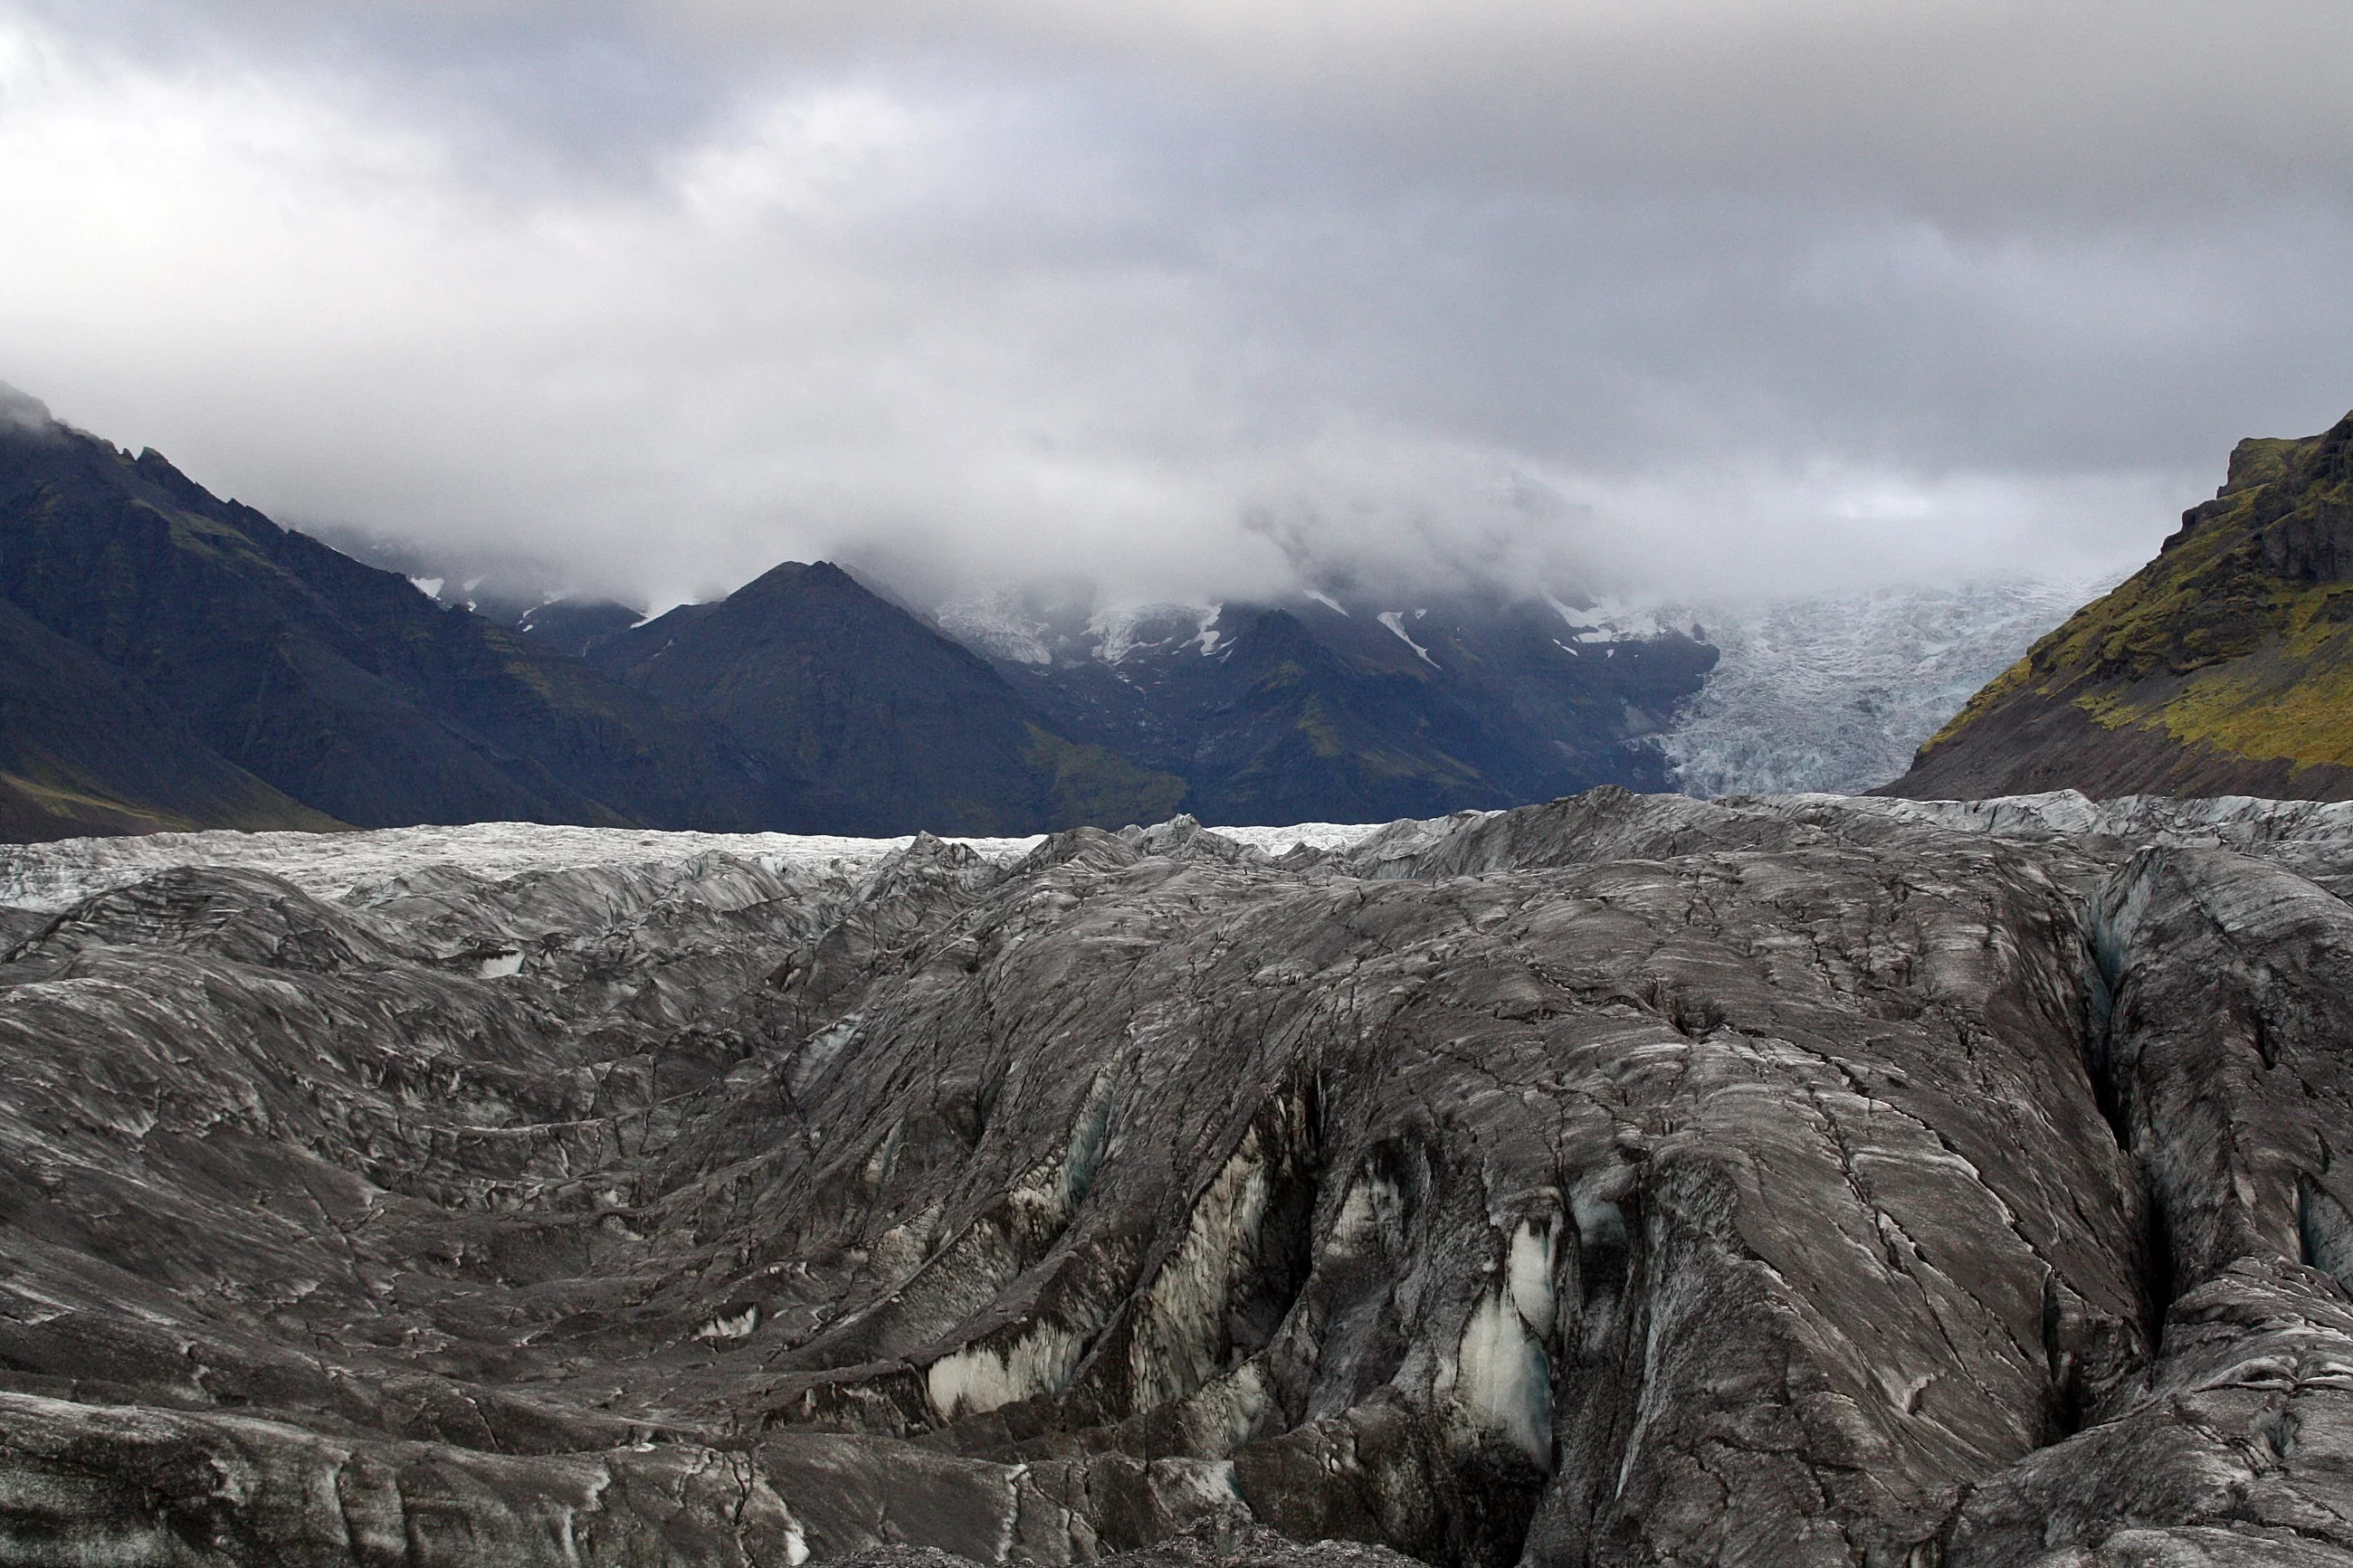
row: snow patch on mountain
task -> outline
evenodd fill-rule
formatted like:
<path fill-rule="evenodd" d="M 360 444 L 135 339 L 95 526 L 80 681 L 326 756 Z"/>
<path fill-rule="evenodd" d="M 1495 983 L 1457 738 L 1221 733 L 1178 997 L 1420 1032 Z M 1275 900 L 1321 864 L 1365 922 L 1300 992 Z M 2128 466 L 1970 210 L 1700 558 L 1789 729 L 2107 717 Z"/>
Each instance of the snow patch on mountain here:
<path fill-rule="evenodd" d="M 1223 605 L 1145 601 L 1094 605 L 1091 595 L 1058 595 L 1017 584 L 972 584 L 934 609 L 934 619 L 944 633 L 984 656 L 1029 666 L 1067 665 L 1096 660 L 1115 667 L 1137 653 L 1175 652 L 1188 645 L 1206 657 L 1218 651 L 1224 636 L 1218 626 Z"/>
<path fill-rule="evenodd" d="M 1195 617 L 1195 637 L 1191 639 L 1204 657 L 1213 656 L 1217 651 L 1223 635 L 1218 626 L 1223 612 L 1222 603 L 1198 608 Z M 1182 606 L 1168 606 L 1175 613 L 1183 613 Z"/>
<path fill-rule="evenodd" d="M 1683 632 L 1686 624 L 1672 622 L 1671 609 L 1609 598 L 1588 599 L 1580 606 L 1546 595 L 1546 600 L 1572 630 L 1571 642 L 1590 645 L 1645 640 Z"/>
<path fill-rule="evenodd" d="M 1405 628 L 1403 614 L 1396 611 L 1388 611 L 1378 615 L 1376 618 L 1425 662 L 1435 668 L 1440 668 L 1426 647 L 1414 640 Z"/>
<path fill-rule="evenodd" d="M 1136 605 L 1114 606 L 1098 611 L 1088 621 L 1086 632 L 1095 639 L 1092 656 L 1115 666 L 1138 648 L 1151 649 L 1162 646 L 1167 638 L 1153 637 L 1159 616 L 1154 613 L 1159 606 Z"/>
<path fill-rule="evenodd" d="M 2023 655 L 2032 643 L 2116 580 L 2093 581 L 1993 580 L 1947 588 L 1898 589 L 1780 600 L 1746 605 L 1717 604 L 1661 607 L 1659 621 L 1694 625 L 1722 658 L 1703 689 L 1652 742 L 1664 750 L 1683 792 L 1705 798 L 1738 794 L 1860 793 L 1905 773 L 1917 747 L 1954 715 L 1973 693 Z"/>
<path fill-rule="evenodd" d="M 1053 663 L 1055 627 L 1038 615 L 1018 585 L 987 584 L 974 587 L 936 607 L 934 616 L 940 628 L 952 638 L 986 654 L 1017 663 L 1044 665 Z"/>
<path fill-rule="evenodd" d="M 1627 646 L 1684 634 L 1716 647 L 1721 658 L 1701 691 L 1671 715 L 1629 710 L 1624 733 L 1662 752 L 1677 787 L 1695 795 L 1862 791 L 1903 773 L 1918 745 L 2038 638 L 2123 575 L 2122 570 L 2092 581 L 2011 577 L 1936 588 L 1895 588 L 1748 603 L 1628 599 L 1581 593 L 1544 598 L 1561 621 L 1560 648 L 1588 658 L 1614 656 Z M 1005 661 L 1046 668 L 1101 661 L 1132 679 L 1148 660 L 1226 651 L 1221 605 L 1160 603 L 1101 605 L 1067 585 L 973 584 L 934 612 L 941 628 L 972 648 Z M 1443 668 L 1414 633 L 1420 613 L 1357 606 L 1434 668 Z M 1321 591 L 1302 590 L 1304 599 L 1346 616 L 1348 608 Z"/>

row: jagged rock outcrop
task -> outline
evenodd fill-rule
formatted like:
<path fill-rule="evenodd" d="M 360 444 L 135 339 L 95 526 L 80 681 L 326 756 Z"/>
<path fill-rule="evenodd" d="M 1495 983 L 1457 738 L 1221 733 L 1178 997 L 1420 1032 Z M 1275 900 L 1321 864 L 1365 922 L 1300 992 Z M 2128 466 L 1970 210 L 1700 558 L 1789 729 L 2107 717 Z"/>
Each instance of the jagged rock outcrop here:
<path fill-rule="evenodd" d="M 1909 773 L 1874 792 L 1918 798 L 1990 796 L 2070 787 L 2100 796 L 2148 793 L 2206 796 L 2231 794 L 2314 799 L 2353 797 L 2353 414 L 2307 440 L 2251 439 L 2239 443 L 2216 498 L 2189 510 L 2155 560 L 2044 637 L 1923 746 Z"/>
<path fill-rule="evenodd" d="M 1433 1563 L 2055 1565 L 2353 1561 L 2353 1184 L 2341 1163 L 2353 984 L 2353 809 L 2255 802 L 1686 800 L 1605 791 L 1545 806 L 1393 826 L 1346 847 L 1265 850 L 1184 823 L 1015 844 L 848 847 L 551 831 L 547 862 L 386 863 L 382 835 L 350 841 L 367 871 L 216 836 L 174 868 L 62 844 L 0 855 L 16 944 L 0 968 L 0 1561 L 170 1563 L 1359 1563 L 1385 1549 Z"/>

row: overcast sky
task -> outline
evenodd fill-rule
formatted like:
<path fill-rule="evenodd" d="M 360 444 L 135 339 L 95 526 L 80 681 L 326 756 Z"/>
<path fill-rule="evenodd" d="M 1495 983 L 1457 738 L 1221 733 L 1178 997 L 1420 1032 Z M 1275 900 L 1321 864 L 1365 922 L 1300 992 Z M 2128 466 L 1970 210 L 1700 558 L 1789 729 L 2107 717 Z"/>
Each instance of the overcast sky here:
<path fill-rule="evenodd" d="M 779 560 L 830 553 L 931 575 L 1082 572 L 1118 595 L 1238 595 L 1292 584 L 1476 581 L 1682 594 L 2092 570 L 2145 558 L 2244 434 L 2311 434 L 2353 407 L 2353 5 L 2304 4 L 1721 0 L 688 0 L 655 7 L 579 0 L 0 1 L 0 374 L 77 423 L 296 523 L 375 530 L 450 554 L 543 559 L 579 586 L 663 604 L 727 590 Z"/>

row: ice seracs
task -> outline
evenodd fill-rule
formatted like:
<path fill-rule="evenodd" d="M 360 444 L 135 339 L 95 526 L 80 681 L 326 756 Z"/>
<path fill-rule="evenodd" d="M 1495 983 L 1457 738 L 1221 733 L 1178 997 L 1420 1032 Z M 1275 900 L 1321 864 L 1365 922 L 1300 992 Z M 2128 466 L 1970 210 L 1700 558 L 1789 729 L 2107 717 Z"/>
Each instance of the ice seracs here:
<path fill-rule="evenodd" d="M 733 857 L 794 875 L 856 883 L 915 841 L 913 837 L 865 837 L 760 833 L 727 834 L 585 827 L 521 822 L 325 833 L 210 831 L 61 840 L 35 846 L 0 845 L 0 905 L 49 912 L 66 909 L 94 893 L 138 882 L 161 868 L 193 866 L 238 867 L 267 871 L 321 899 L 332 900 L 433 866 L 498 880 L 534 872 L 638 868 L 691 881 L 705 856 Z M 1299 844 L 1324 850 L 1347 847 L 1378 831 L 1378 825 L 1310 823 L 1282 827 L 1214 827 L 1204 830 L 1277 856 Z M 955 838 L 992 862 L 1007 865 L 1038 846 L 1042 837 Z"/>
<path fill-rule="evenodd" d="M 1902 774 L 1917 748 L 1978 689 L 2024 654 L 2031 643 L 2105 587 L 2107 579 L 2052 581 L 2015 577 L 1945 588 L 1897 588 L 1750 603 L 1687 604 L 1660 608 L 1659 616 L 1695 625 L 1720 654 L 1700 693 L 1683 705 L 1657 742 L 1674 769 L 1677 787 L 1701 796 L 1820 791 L 1852 794 Z"/>

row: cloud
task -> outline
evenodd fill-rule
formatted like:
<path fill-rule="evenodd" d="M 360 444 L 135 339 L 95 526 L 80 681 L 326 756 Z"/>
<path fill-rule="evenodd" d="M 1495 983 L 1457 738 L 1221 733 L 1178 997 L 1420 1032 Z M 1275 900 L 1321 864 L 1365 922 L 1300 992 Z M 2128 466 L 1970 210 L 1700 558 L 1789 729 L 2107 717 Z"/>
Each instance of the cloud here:
<path fill-rule="evenodd" d="M 0 6 L 0 373 L 102 435 L 165 450 L 199 479 L 287 519 L 406 536 L 454 555 L 538 559 L 579 587 L 665 601 L 725 590 L 786 556 L 845 555 L 934 576 L 1082 572 L 1120 592 L 1223 595 L 1345 578 L 1708 591 L 2102 566 L 2147 553 L 2242 434 L 2317 429 L 2352 403 L 2353 105 L 2334 81 L 2353 23 L 2337 5 L 1787 4 L 1078 4 L 785 5 L 108 4 Z"/>

